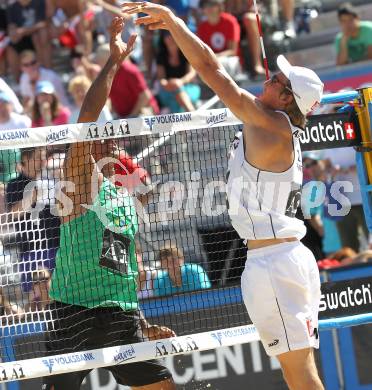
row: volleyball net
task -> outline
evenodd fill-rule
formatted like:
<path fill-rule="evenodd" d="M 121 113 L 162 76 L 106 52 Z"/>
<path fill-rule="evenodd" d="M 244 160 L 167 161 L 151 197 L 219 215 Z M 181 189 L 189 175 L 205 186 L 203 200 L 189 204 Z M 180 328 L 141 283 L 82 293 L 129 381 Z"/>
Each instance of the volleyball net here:
<path fill-rule="evenodd" d="M 4 189 L 1 216 L 1 293 L 2 309 L 0 339 L 1 381 L 10 381 L 109 366 L 249 342 L 260 339 L 243 306 L 239 282 L 246 258 L 246 247 L 231 226 L 227 212 L 225 178 L 229 150 L 237 132 L 242 130 L 241 123 L 226 109 L 192 112 L 114 121 L 5 131 L 0 134 L 0 151 Z M 350 287 L 347 283 L 324 285 L 324 329 L 371 322 L 371 278 L 363 278 Z M 300 138 L 306 150 L 358 145 L 362 142 L 354 113 L 314 116 Z M 156 323 L 174 330 L 178 336 L 159 340 L 140 325 L 143 314 L 149 323 Z M 353 289 L 354 302 L 358 301 L 357 312 L 334 311 L 334 300 L 342 301 L 342 291 Z M 96 345 L 86 342 L 104 334 L 104 339 Z M 92 166 L 92 156 L 104 177 Z M 16 346 L 8 342 L 16 338 Z M 276 188 L 270 193 L 275 198 Z"/>

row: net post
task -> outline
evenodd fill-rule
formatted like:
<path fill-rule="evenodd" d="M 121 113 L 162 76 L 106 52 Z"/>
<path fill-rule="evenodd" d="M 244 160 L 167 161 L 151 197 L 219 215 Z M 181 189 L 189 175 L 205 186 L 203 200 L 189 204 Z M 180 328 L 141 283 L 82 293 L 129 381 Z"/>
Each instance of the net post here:
<path fill-rule="evenodd" d="M 367 225 L 370 232 L 372 231 L 372 198 L 371 194 L 372 188 L 372 151 L 360 152 L 360 151 L 356 153 L 357 171 L 361 188 L 361 192 L 364 212 Z M 362 138 L 363 145 L 371 145 L 372 139 L 372 88 L 365 88 L 358 91 L 361 99 L 361 104 L 355 105 Z"/>

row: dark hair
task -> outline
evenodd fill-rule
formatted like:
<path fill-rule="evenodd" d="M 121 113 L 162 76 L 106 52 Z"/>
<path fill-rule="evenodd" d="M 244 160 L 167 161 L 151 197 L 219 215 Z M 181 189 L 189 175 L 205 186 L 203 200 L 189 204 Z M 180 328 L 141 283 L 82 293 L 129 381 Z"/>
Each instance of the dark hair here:
<path fill-rule="evenodd" d="M 159 252 L 159 260 L 170 257 L 175 258 L 183 258 L 183 253 L 176 245 L 171 243 L 169 246 L 165 246 L 160 249 Z"/>
<path fill-rule="evenodd" d="M 53 100 L 51 104 L 52 120 L 53 120 L 58 116 L 60 108 L 59 100 L 55 94 L 52 94 L 53 98 Z M 33 107 L 33 113 L 32 118 L 34 122 L 40 121 L 40 119 L 42 119 L 38 102 L 37 101 L 37 97 L 35 97 Z"/>
<path fill-rule="evenodd" d="M 168 58 L 169 56 L 169 54 L 167 46 L 165 42 L 166 37 L 170 36 L 171 34 L 166 30 L 161 30 L 159 38 L 158 47 L 158 57 L 156 58 L 161 59 Z M 183 55 L 183 54 L 179 48 L 178 47 L 178 52 L 180 56 Z"/>
<path fill-rule="evenodd" d="M 288 89 L 285 89 L 281 92 L 293 96 L 293 99 L 291 103 L 287 106 L 285 111 L 288 115 L 292 124 L 295 126 L 302 128 L 300 129 L 305 129 L 306 124 L 307 120 L 306 117 L 301 111 L 298 106 L 294 96 L 292 92 L 291 93 L 292 88 L 291 84 L 289 81 L 287 85 Z"/>
<path fill-rule="evenodd" d="M 338 9 L 338 18 L 340 19 L 341 16 L 346 15 L 350 15 L 356 18 L 358 18 L 360 17 L 359 13 L 354 6 L 350 3 L 342 3 Z"/>
<path fill-rule="evenodd" d="M 305 129 L 306 124 L 307 120 L 306 117 L 300 110 L 295 99 L 293 97 L 293 100 L 291 104 L 286 107 L 286 111 L 285 111 L 288 115 L 293 125 L 302 128 L 300 129 Z"/>

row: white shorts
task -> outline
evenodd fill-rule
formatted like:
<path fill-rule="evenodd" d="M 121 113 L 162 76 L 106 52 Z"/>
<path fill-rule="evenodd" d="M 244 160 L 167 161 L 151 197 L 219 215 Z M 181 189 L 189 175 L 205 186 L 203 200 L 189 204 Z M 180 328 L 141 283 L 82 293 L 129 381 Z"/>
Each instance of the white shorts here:
<path fill-rule="evenodd" d="M 296 241 L 274 245 L 260 249 L 248 250 L 247 260 L 241 281 L 243 298 L 250 317 L 258 331 L 265 350 L 269 356 L 275 356 L 289 351 L 312 347 L 319 348 L 318 321 L 318 315 L 320 299 L 320 279 L 316 261 L 311 251 L 300 242 Z"/>

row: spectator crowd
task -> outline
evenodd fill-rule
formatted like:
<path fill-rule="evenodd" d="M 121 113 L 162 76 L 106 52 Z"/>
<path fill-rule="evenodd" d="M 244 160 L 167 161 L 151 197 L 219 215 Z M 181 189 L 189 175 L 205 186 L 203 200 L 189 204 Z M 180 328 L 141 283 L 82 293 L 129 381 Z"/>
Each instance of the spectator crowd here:
<path fill-rule="evenodd" d="M 117 0 L 106 0 L 102 2 L 75 0 L 4 0 L 0 2 L 0 112 L 0 132 L 5 130 L 76 123 L 81 105 L 91 84 L 108 58 L 109 50 L 107 30 L 111 20 L 120 10 Z M 55 184 L 61 177 L 61 167 L 65 157 L 65 149 L 60 147 L 0 150 L 0 208 L 3 243 L 0 239 L 0 265 L 1 271 L 0 306 L 5 314 L 21 320 L 27 311 L 44 310 L 48 302 L 48 287 L 59 242 L 59 218 L 50 212 L 55 205 Z M 109 99 L 99 118 L 102 122 L 117 118 L 126 118 L 172 112 L 193 111 L 201 105 L 203 86 L 192 68 L 167 31 L 155 32 L 139 29 L 133 17 L 125 16 L 124 41 L 133 33 L 140 35 L 131 57 L 123 62 L 115 77 Z M 264 79 L 265 72 L 262 61 L 255 14 L 251 0 L 153 0 L 171 7 L 216 54 L 229 73 L 235 78 L 247 71 L 253 81 Z M 337 260 L 337 265 L 369 260 L 369 254 L 360 255 L 367 247 L 367 233 L 357 183 L 354 151 L 348 150 L 303 156 L 306 180 L 320 180 L 330 184 L 336 180 L 349 180 L 355 184 L 355 190 L 349 197 L 352 207 L 348 217 L 333 219 L 322 206 L 314 211 L 307 222 L 309 232 L 305 239 L 319 261 L 330 257 Z M 159 296 L 212 287 L 207 273 L 200 265 L 187 263 L 181 249 L 172 243 L 160 250 L 156 269 L 144 264 L 138 251 L 139 283 L 142 287 L 141 297 Z M 372 58 L 372 22 L 361 20 L 358 12 L 350 3 L 339 7 L 338 16 L 341 30 L 335 41 L 338 66 Z M 276 26 L 287 40 L 295 38 L 299 30 L 295 23 L 294 0 L 281 0 L 281 17 Z M 130 173 L 137 168 L 127 153 L 121 161 Z M 30 205 L 40 205 L 42 211 L 36 216 L 24 209 L 25 200 Z M 245 63 L 241 41 L 247 42 L 249 62 Z M 268 13 L 267 3 L 263 1 L 259 4 L 262 13 Z M 12 227 L 13 238 L 5 231 L 5 227 Z M 351 235 L 349 231 L 358 231 L 359 235 Z M 147 172 L 140 177 L 149 179 Z M 28 186 L 32 182 L 38 183 L 33 187 Z M 58 64 L 56 58 L 62 60 L 63 64 Z"/>

